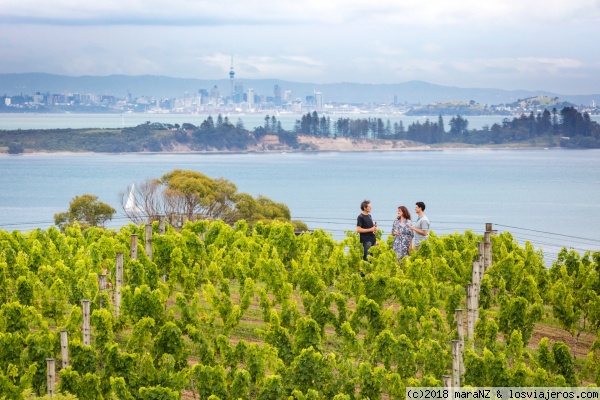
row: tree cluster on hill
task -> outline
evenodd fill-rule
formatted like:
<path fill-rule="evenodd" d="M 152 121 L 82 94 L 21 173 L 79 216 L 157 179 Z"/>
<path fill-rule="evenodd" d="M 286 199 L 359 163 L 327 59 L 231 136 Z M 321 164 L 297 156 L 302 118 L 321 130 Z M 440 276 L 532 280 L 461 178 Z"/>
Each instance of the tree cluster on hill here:
<path fill-rule="evenodd" d="M 385 121 L 381 118 L 364 118 L 360 119 L 340 118 L 332 123 L 329 119 L 314 112 L 303 115 L 302 119 L 297 121 L 295 130 L 299 134 L 324 137 L 375 138 L 384 139 L 411 140 L 427 144 L 448 143 L 463 143 L 479 145 L 517 143 L 543 138 L 551 143 L 557 136 L 561 138 L 560 145 L 564 147 L 593 148 L 600 148 L 600 124 L 592 120 L 587 112 L 582 114 L 573 107 L 565 107 L 559 113 L 556 108 L 535 114 L 523 115 L 511 119 L 505 118 L 501 124 L 494 123 L 491 128 L 485 125 L 482 129 L 468 129 L 468 120 L 459 115 L 451 118 L 449 122 L 450 129 L 446 132 L 443 118 L 440 114 L 436 123 L 428 119 L 424 122 L 416 121 L 405 128 L 402 122 L 391 124 L 389 120 Z"/>
<path fill-rule="evenodd" d="M 405 113 L 406 115 L 415 116 L 446 115 L 466 115 L 470 116 L 483 115 L 510 115 L 510 111 L 505 108 L 483 106 L 471 100 L 470 102 L 458 102 L 436 103 L 424 106 L 413 107 Z"/>
<path fill-rule="evenodd" d="M 199 127 L 189 126 L 187 131 L 191 133 L 191 138 L 190 142 L 194 150 L 243 150 L 257 143 L 257 139 L 247 130 L 243 127 L 243 123 L 240 122 L 236 125 L 232 124 L 227 117 L 223 117 L 219 113 L 216 123 L 210 115 Z"/>
<path fill-rule="evenodd" d="M 53 129 L 45 130 L 41 129 L 21 130 L 0 131 L 0 146 L 4 146 L 15 153 L 27 151 L 52 152 L 66 151 L 73 152 L 83 151 L 92 152 L 142 152 L 171 150 L 173 125 L 147 122 L 135 127 L 129 127 L 121 129 Z"/>

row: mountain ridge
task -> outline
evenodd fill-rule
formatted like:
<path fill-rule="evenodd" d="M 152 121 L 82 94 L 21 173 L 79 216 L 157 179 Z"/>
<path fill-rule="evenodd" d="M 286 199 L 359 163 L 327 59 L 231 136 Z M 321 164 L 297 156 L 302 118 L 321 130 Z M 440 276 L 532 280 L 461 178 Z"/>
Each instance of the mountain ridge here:
<path fill-rule="evenodd" d="M 278 84 L 282 91 L 291 90 L 292 99 L 299 98 L 303 100 L 308 96 L 321 91 L 326 102 L 349 103 L 393 103 L 395 98 L 398 104 L 427 104 L 451 101 L 474 101 L 478 103 L 492 105 L 510 103 L 518 100 L 541 95 L 555 97 L 579 105 L 589 105 L 593 100 L 600 101 L 600 94 L 582 95 L 569 95 L 540 90 L 510 90 L 491 88 L 467 88 L 439 85 L 417 80 L 390 84 L 377 84 L 344 82 L 323 84 L 291 81 L 276 79 L 236 79 L 235 82 L 242 82 L 245 90 L 252 88 L 258 94 L 273 96 L 274 85 Z M 186 93 L 197 93 L 201 88 L 210 91 L 216 85 L 224 96 L 230 92 L 231 83 L 229 79 L 177 78 L 159 75 L 141 75 L 71 76 L 46 73 L 0 73 L 0 94 L 11 96 L 22 94 L 32 95 L 36 92 L 95 94 L 125 97 L 130 94 L 135 97 L 147 96 L 157 98 L 166 98 L 181 97 Z"/>

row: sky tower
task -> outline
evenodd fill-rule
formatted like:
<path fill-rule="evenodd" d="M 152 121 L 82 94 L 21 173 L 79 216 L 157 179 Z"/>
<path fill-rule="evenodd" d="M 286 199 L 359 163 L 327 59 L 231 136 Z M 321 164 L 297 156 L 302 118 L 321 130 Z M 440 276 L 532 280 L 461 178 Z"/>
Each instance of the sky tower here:
<path fill-rule="evenodd" d="M 229 74 L 230 78 L 230 82 L 231 88 L 230 92 L 232 99 L 234 95 L 234 77 L 235 75 L 233 63 L 233 54 L 231 57 L 231 65 Z"/>

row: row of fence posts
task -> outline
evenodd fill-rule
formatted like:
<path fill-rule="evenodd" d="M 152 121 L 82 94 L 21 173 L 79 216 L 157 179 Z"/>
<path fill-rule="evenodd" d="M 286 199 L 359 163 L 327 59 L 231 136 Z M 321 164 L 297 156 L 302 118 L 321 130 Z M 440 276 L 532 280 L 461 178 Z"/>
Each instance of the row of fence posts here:
<path fill-rule="evenodd" d="M 479 316 L 479 302 L 480 284 L 486 271 L 492 266 L 492 247 L 491 236 L 496 235 L 497 231 L 492 229 L 492 223 L 485 223 L 486 229 L 484 233 L 484 242 L 477 242 L 478 250 L 478 259 L 473 261 L 472 266 L 472 283 L 466 285 L 467 299 L 466 303 L 467 307 L 466 313 L 467 321 L 467 340 L 472 350 L 474 349 L 474 328 Z M 452 340 L 452 375 L 443 375 L 443 383 L 445 387 L 461 388 L 461 378 L 465 371 L 463 355 L 465 339 L 464 336 L 464 309 L 455 309 L 455 317 L 457 324 L 458 340 Z"/>
<path fill-rule="evenodd" d="M 479 297 L 479 287 L 485 272 L 492 264 L 492 249 L 491 236 L 497 233 L 492 227 L 492 223 L 486 223 L 486 230 L 484 234 L 484 242 L 478 242 L 479 258 L 472 263 L 472 283 L 466 285 L 467 295 L 467 339 L 472 349 L 474 348 L 474 326 L 478 319 Z M 443 383 L 445 387 L 461 388 L 461 378 L 464 373 L 464 362 L 463 358 L 464 346 L 464 323 L 463 309 L 455 309 L 455 317 L 457 322 L 458 340 L 452 340 L 452 375 L 443 375 Z M 117 252 L 116 258 L 115 315 L 119 318 L 121 298 L 121 288 L 123 284 L 123 252 Z M 82 300 L 83 324 L 83 344 L 89 346 L 91 342 L 90 337 L 91 330 L 90 325 L 90 300 Z M 55 371 L 55 358 L 47 358 L 47 391 L 51 398 L 54 393 Z M 62 369 L 67 368 L 69 364 L 68 357 L 68 336 L 66 330 L 60 330 Z M 145 227 L 145 250 L 148 257 L 152 261 L 152 224 L 147 223 Z M 130 257 L 133 261 L 138 259 L 138 235 L 132 234 L 130 238 L 131 244 Z M 106 291 L 106 275 L 101 273 L 98 277 L 99 290 Z M 159 234 L 165 234 L 164 218 L 160 218 L 159 223 Z M 163 276 L 163 282 L 167 278 Z"/>
<path fill-rule="evenodd" d="M 123 285 L 123 253 L 119 251 L 116 255 L 116 272 L 115 303 L 115 313 L 117 319 L 119 317 L 121 302 L 121 289 Z M 83 325 L 82 327 L 83 345 L 91 346 L 90 304 L 90 300 L 84 299 L 82 303 Z M 56 370 L 54 358 L 46 358 L 47 370 L 47 393 L 51 398 L 55 392 Z M 67 330 L 60 330 L 60 344 L 61 348 L 62 370 L 69 366 L 68 335 Z M 149 223 L 145 225 L 145 250 L 149 259 L 152 260 L 152 224 Z M 138 259 L 138 235 L 133 233 L 130 237 L 131 248 L 130 249 L 130 257 L 133 261 Z M 98 274 L 98 281 L 99 291 L 105 291 L 107 285 L 106 274 Z M 159 234 L 165 234 L 165 219 L 160 217 L 158 229 Z M 100 307 L 103 307 L 102 298 L 100 295 Z M 163 275 L 163 284 L 166 279 Z"/>

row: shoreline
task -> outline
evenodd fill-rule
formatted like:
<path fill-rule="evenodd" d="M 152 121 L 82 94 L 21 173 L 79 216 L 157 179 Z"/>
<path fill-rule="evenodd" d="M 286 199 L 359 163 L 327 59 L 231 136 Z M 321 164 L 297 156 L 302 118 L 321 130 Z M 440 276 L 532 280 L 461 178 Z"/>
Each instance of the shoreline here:
<path fill-rule="evenodd" d="M 54 152 L 50 151 L 43 151 L 27 152 L 16 154 L 9 154 L 4 152 L 0 152 L 0 157 L 8 157 L 49 156 L 66 156 L 89 155 L 126 155 L 130 154 L 147 155 L 188 155 L 201 154 L 205 155 L 218 154 L 282 154 L 291 153 L 295 154 L 304 153 L 308 154 L 327 153 L 342 153 L 391 152 L 415 152 L 419 151 L 424 152 L 461 151 L 469 152 L 474 151 L 500 151 L 504 150 L 513 151 L 542 150 L 569 150 L 561 147 L 489 147 L 473 147 L 469 148 L 453 147 L 408 147 L 400 149 L 349 149 L 299 150 L 295 149 L 285 150 L 226 150 L 192 151 L 173 151 L 151 152 L 96 152 L 84 151 L 78 152 L 58 151 Z"/>
<path fill-rule="evenodd" d="M 9 154 L 5 152 L 0 152 L 0 156 L 67 155 L 105 154 L 119 155 L 124 154 L 167 154 L 171 155 L 178 154 L 256 154 L 263 153 L 267 154 L 286 153 L 314 153 L 337 152 L 392 152 L 415 151 L 480 151 L 503 150 L 565 150 L 561 147 L 527 146 L 481 146 L 458 143 L 449 143 L 437 145 L 431 145 L 405 140 L 393 140 L 369 138 L 327 138 L 307 136 L 298 136 L 298 143 L 300 148 L 294 148 L 280 142 L 278 137 L 274 135 L 265 135 L 258 144 L 243 150 L 193 150 L 186 146 L 180 146 L 176 149 L 167 151 L 151 152 L 103 152 L 81 151 L 27 151 L 17 154 Z"/>

